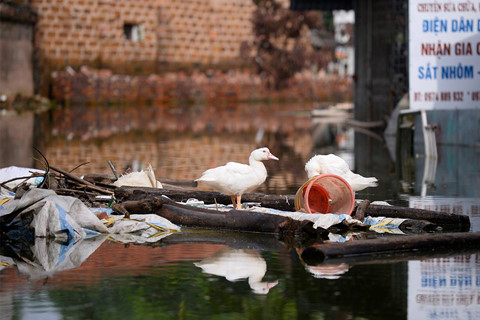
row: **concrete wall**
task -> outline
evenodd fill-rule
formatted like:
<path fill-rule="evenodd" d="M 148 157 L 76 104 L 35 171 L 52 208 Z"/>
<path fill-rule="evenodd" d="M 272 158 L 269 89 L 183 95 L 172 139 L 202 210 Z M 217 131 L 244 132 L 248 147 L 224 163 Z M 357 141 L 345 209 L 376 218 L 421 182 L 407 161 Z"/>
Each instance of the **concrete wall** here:
<path fill-rule="evenodd" d="M 31 167 L 34 165 L 33 154 L 33 136 L 34 116 L 31 112 L 19 114 L 13 112 L 0 115 L 0 138 L 1 136 L 0 168 L 14 165 L 17 166 Z"/>
<path fill-rule="evenodd" d="M 34 91 L 34 87 L 33 46 L 33 24 L 36 16 L 30 11 L 28 7 L 11 3 L 0 3 L 0 94 L 13 95 L 20 93 L 26 95 L 31 95 Z"/>

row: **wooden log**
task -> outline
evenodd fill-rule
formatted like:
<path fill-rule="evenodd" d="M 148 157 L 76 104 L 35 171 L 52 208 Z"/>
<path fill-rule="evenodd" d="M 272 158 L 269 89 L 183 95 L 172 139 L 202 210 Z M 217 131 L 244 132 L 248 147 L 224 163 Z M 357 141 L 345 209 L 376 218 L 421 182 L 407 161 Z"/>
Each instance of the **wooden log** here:
<path fill-rule="evenodd" d="M 291 246 L 323 239 L 328 236 L 328 231 L 321 228 L 314 229 L 311 221 L 299 221 L 286 217 L 259 212 L 255 212 L 243 210 L 231 210 L 224 212 L 195 207 L 179 204 L 165 197 L 157 197 L 155 198 L 145 199 L 138 201 L 128 201 L 121 203 L 131 214 L 136 213 L 154 213 L 165 218 L 178 225 L 190 227 L 195 227 L 211 229 L 218 229 L 267 233 L 278 234 L 280 238 Z"/>
<path fill-rule="evenodd" d="M 153 212 L 158 212 L 162 207 L 165 199 L 156 197 L 135 201 L 125 201 L 120 204 L 131 214 L 143 214 Z M 440 227 L 427 221 L 421 220 L 411 220 L 407 219 L 399 225 L 399 229 L 407 233 L 415 233 L 424 232 L 441 231 Z M 344 231 L 351 230 L 351 227 L 341 224 L 328 228 L 328 231 L 334 233 L 340 233 Z M 213 213 L 218 214 L 219 212 L 214 210 L 195 208 L 190 207 L 192 206 L 186 206 L 178 205 L 190 210 L 195 210 L 201 212 Z M 368 231 L 368 228 L 352 226 L 355 229 Z M 249 214 L 249 211 L 235 210 L 239 212 Z M 172 205 L 178 203 L 171 202 Z M 205 226 L 201 227 L 210 227 L 209 225 Z M 216 225 L 212 227 L 217 227 Z"/>
<path fill-rule="evenodd" d="M 352 217 L 358 220 L 363 222 L 365 217 L 365 214 L 366 210 L 370 204 L 370 202 L 367 198 L 366 200 L 364 200 L 357 206 L 355 211 L 352 215 Z"/>
<path fill-rule="evenodd" d="M 194 208 L 174 202 L 170 200 L 165 200 L 160 213 L 162 216 L 177 224 L 209 228 L 216 228 L 257 232 L 276 233 L 280 233 L 285 231 L 290 232 L 295 232 L 298 228 L 302 228 L 312 222 L 306 223 L 302 223 L 305 221 L 297 221 L 287 217 L 279 216 L 265 213 L 242 210 L 237 210 L 233 209 L 226 212 L 217 211 L 201 208 Z M 325 229 L 318 229 L 323 233 L 328 233 Z"/>
<path fill-rule="evenodd" d="M 372 257 L 391 254 L 396 254 L 404 252 L 426 252 L 462 250 L 480 249 L 480 233 L 461 232 L 457 233 L 427 234 L 418 235 L 400 236 L 385 237 L 376 239 L 350 241 L 352 242 L 322 244 L 308 249 L 309 251 L 301 253 L 304 254 L 315 255 L 317 261 L 340 260 L 352 257 L 368 256 Z"/>
<path fill-rule="evenodd" d="M 126 210 L 132 214 L 145 214 L 155 212 L 161 209 L 162 206 L 164 201 L 160 198 L 147 198 L 149 199 L 145 199 L 138 201 L 125 201 L 120 204 L 126 209 Z"/>
<path fill-rule="evenodd" d="M 176 201 L 186 201 L 192 198 L 203 201 L 207 204 L 212 204 L 217 203 L 227 205 L 231 204 L 231 197 L 217 192 L 204 191 L 184 190 L 159 189 L 143 187 L 131 187 L 124 186 L 115 189 L 115 197 L 120 200 L 140 200 L 146 198 L 164 195 Z M 251 202 L 260 203 L 261 206 L 285 211 L 295 211 L 295 196 L 291 195 L 269 195 L 257 193 L 252 193 L 242 195 L 242 203 Z"/>
<path fill-rule="evenodd" d="M 113 202 L 111 205 L 112 210 L 116 213 L 122 215 L 124 215 L 124 218 L 130 218 L 130 212 L 123 206 L 117 203 Z"/>
<path fill-rule="evenodd" d="M 406 207 L 378 205 L 370 204 L 367 207 L 368 202 L 364 202 L 364 214 L 369 216 L 376 217 L 382 216 L 396 218 L 401 218 L 413 220 L 423 220 L 442 227 L 445 231 L 468 231 L 470 227 L 470 221 L 468 216 Z M 231 200 L 229 196 L 223 195 L 217 192 L 185 190 L 178 190 L 160 189 L 141 187 L 124 187 L 126 186 L 115 189 L 115 197 L 120 200 L 137 200 L 164 195 L 176 201 L 184 201 L 193 198 L 203 201 L 207 204 L 217 203 L 226 205 L 231 204 Z M 260 203 L 261 206 L 285 211 L 295 211 L 295 195 L 269 195 L 254 193 L 252 194 L 246 194 L 242 196 L 242 202 L 253 202 Z M 352 214 L 356 218 L 357 211 L 359 208 L 357 205 Z M 363 212 L 362 208 L 359 214 Z"/>
<path fill-rule="evenodd" d="M 392 206 L 387 206 L 370 204 L 366 210 L 366 215 L 374 217 L 382 217 L 380 216 L 390 217 L 410 219 L 425 220 L 437 225 L 439 225 L 446 230 L 451 230 L 468 231 L 470 227 L 470 221 L 468 216 L 434 211 L 421 209 Z"/>

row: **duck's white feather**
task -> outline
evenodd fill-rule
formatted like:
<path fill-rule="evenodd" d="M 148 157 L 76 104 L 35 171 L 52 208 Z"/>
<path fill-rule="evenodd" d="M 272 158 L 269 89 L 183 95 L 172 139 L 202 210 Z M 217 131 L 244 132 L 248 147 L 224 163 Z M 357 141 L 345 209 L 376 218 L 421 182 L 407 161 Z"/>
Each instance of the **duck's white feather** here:
<path fill-rule="evenodd" d="M 368 187 L 376 187 L 378 182 L 377 178 L 373 177 L 364 177 L 351 171 L 346 161 L 340 157 L 333 154 L 329 154 L 327 155 L 316 155 L 307 162 L 305 166 L 305 170 L 309 179 L 317 175 L 326 174 L 334 174 L 340 176 L 348 182 L 354 192 L 362 190 Z"/>
<path fill-rule="evenodd" d="M 226 165 L 206 170 L 199 179 L 196 180 L 204 183 L 221 193 L 228 195 L 241 195 L 245 193 L 251 192 L 258 188 L 266 179 L 267 175 L 267 171 L 262 161 L 270 159 L 276 159 L 267 148 L 260 148 L 252 152 L 249 159 L 249 165 L 233 162 L 228 162 Z"/>

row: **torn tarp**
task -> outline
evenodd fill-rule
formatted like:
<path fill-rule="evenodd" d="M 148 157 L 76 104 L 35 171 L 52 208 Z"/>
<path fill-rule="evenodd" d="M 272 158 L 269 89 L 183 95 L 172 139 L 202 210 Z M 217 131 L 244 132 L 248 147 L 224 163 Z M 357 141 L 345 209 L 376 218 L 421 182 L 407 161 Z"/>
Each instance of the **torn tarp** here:
<path fill-rule="evenodd" d="M 158 236 L 159 231 L 163 231 L 163 236 L 181 229 L 164 218 L 154 215 L 143 215 L 137 218 L 126 221 L 119 216 L 115 217 L 110 217 L 110 221 L 100 220 L 94 212 L 78 199 L 73 197 L 57 195 L 53 190 L 31 188 L 19 199 L 11 198 L 0 204 L 0 232 L 11 240 L 16 239 L 23 241 L 29 241 L 36 237 L 47 237 L 66 240 L 84 238 L 89 234 L 134 234 L 140 237 L 148 238 L 154 235 Z M 154 237 L 158 241 L 160 237 Z"/>
<path fill-rule="evenodd" d="M 52 190 L 33 188 L 28 191 L 19 199 L 12 199 L 4 203 L 0 207 L 0 226 L 5 234 L 12 236 L 14 232 L 21 230 L 34 230 L 34 237 L 50 237 L 64 239 L 77 239 L 85 237 L 87 233 L 85 229 L 93 230 L 99 233 L 109 233 L 108 228 L 99 220 L 95 214 L 78 199 L 70 196 L 59 196 Z"/>

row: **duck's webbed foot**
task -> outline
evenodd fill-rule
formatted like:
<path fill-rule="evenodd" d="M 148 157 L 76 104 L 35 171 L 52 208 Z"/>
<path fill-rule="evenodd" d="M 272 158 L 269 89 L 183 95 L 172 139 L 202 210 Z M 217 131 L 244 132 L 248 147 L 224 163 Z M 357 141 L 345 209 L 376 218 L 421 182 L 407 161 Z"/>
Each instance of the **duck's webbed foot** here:
<path fill-rule="evenodd" d="M 237 206 L 236 202 L 235 197 L 234 195 L 231 195 L 231 199 L 233 206 L 234 209 L 238 208 L 237 207 Z"/>
<path fill-rule="evenodd" d="M 241 195 L 237 195 L 236 198 L 236 208 L 237 210 L 241 210 L 242 209 L 241 200 Z"/>

